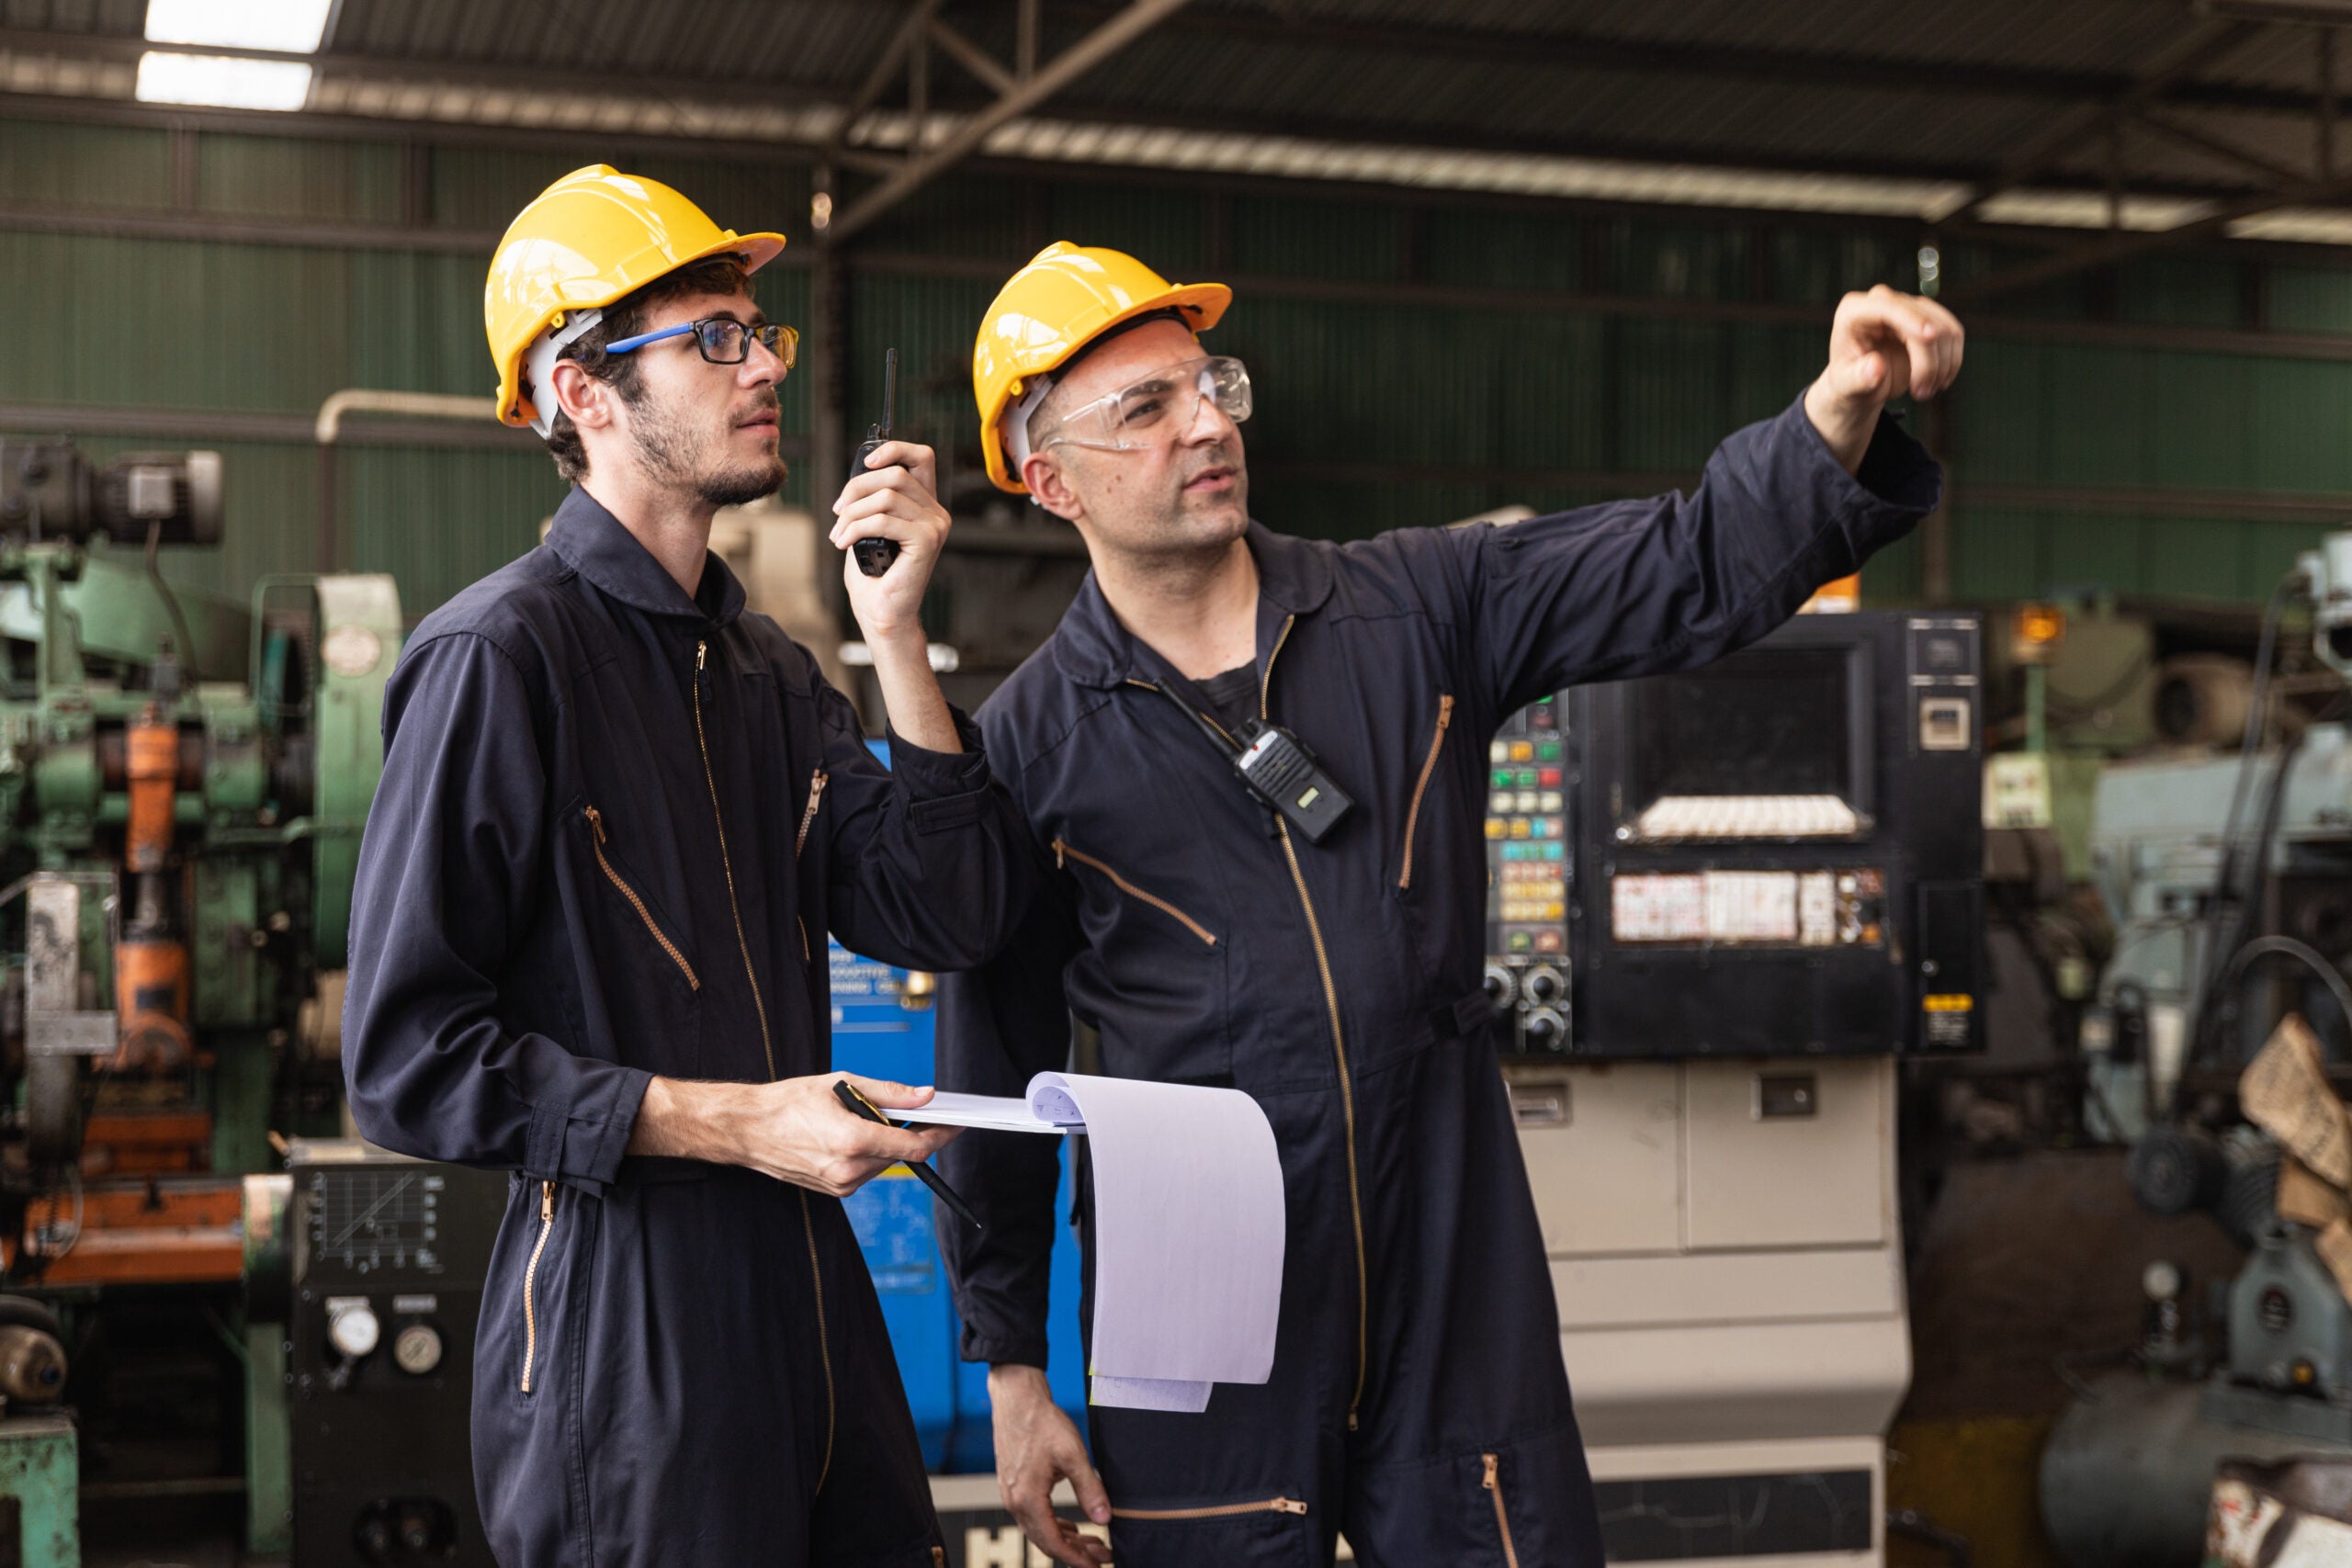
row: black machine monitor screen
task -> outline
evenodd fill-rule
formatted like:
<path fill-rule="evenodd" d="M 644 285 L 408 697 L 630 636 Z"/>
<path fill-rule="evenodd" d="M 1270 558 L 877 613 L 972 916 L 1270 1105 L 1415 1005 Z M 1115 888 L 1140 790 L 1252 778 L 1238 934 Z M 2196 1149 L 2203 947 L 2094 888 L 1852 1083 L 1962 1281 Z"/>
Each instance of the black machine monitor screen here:
<path fill-rule="evenodd" d="M 1624 807 L 1633 813 L 1663 797 L 1746 795 L 1837 796 L 1857 806 L 1852 701 L 1855 653 L 1850 648 L 1748 649 L 1688 673 L 1644 679 L 1630 688 L 1626 707 L 1628 759 L 1633 765 Z"/>

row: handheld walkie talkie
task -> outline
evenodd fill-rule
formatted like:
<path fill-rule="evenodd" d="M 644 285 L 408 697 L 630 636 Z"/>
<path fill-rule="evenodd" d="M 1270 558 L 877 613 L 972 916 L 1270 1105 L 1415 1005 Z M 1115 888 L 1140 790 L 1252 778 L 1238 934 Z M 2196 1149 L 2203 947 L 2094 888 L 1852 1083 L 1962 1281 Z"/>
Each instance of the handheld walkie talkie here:
<path fill-rule="evenodd" d="M 866 471 L 867 458 L 891 438 L 895 419 L 897 350 L 894 346 L 886 351 L 884 415 L 881 422 L 869 427 L 868 438 L 858 446 L 853 457 L 853 477 Z M 885 575 L 901 551 L 899 542 L 886 538 L 869 537 L 854 541 L 852 549 L 861 571 L 871 578 Z"/>

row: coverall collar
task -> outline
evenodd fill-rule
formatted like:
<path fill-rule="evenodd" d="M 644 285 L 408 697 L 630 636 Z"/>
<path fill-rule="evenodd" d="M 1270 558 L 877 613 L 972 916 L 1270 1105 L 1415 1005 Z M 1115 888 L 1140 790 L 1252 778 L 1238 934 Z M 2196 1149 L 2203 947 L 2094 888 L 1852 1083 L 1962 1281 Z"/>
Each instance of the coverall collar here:
<path fill-rule="evenodd" d="M 746 594 L 740 581 L 718 555 L 708 553 L 697 593 L 689 597 L 678 582 L 623 524 L 583 489 L 575 485 L 557 510 L 548 538 L 548 546 L 583 578 L 607 595 L 648 614 L 706 620 L 721 630 L 732 624 L 745 607 Z"/>
<path fill-rule="evenodd" d="M 1277 631 L 1287 616 L 1312 614 L 1323 604 L 1332 590 L 1332 571 L 1324 553 L 1313 542 L 1274 533 L 1253 519 L 1248 526 L 1247 544 L 1256 561 L 1260 578 L 1257 643 L 1261 658 L 1271 640 L 1270 627 Z M 1052 638 L 1056 664 L 1066 677 L 1080 684 L 1102 689 L 1114 688 L 1136 672 L 1136 641 L 1116 618 L 1091 570 Z"/>

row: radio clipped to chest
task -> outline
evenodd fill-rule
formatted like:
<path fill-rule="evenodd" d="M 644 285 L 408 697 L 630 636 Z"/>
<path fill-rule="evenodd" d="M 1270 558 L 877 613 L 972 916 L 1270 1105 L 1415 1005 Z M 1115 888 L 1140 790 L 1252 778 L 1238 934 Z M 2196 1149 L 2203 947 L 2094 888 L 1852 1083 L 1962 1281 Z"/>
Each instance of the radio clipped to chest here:
<path fill-rule="evenodd" d="M 1152 686 L 1177 706 L 1231 762 L 1236 773 L 1250 792 L 1315 843 L 1320 843 L 1351 811 L 1353 802 L 1324 769 L 1311 749 L 1293 732 L 1269 720 L 1246 720 L 1237 734 L 1217 724 L 1168 683 Z"/>

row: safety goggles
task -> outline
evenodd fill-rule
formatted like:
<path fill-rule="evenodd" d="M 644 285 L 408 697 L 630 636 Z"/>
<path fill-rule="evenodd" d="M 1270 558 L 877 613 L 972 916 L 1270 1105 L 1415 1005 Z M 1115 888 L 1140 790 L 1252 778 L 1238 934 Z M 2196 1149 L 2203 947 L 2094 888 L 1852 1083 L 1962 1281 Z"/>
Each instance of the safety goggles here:
<path fill-rule="evenodd" d="M 1106 450 L 1126 450 L 1174 442 L 1193 427 L 1204 400 L 1237 424 L 1249 419 L 1252 407 L 1251 385 L 1243 362 L 1231 356 L 1205 356 L 1167 367 L 1124 389 L 1070 411 L 1034 446 L 1037 449 L 1062 443 Z"/>
<path fill-rule="evenodd" d="M 797 361 L 797 333 L 790 326 L 771 322 L 750 326 L 731 317 L 715 316 L 619 340 L 605 346 L 606 355 L 629 353 L 654 343 L 692 333 L 703 360 L 725 366 L 744 363 L 754 340 L 780 360 L 783 369 L 788 373 Z"/>

